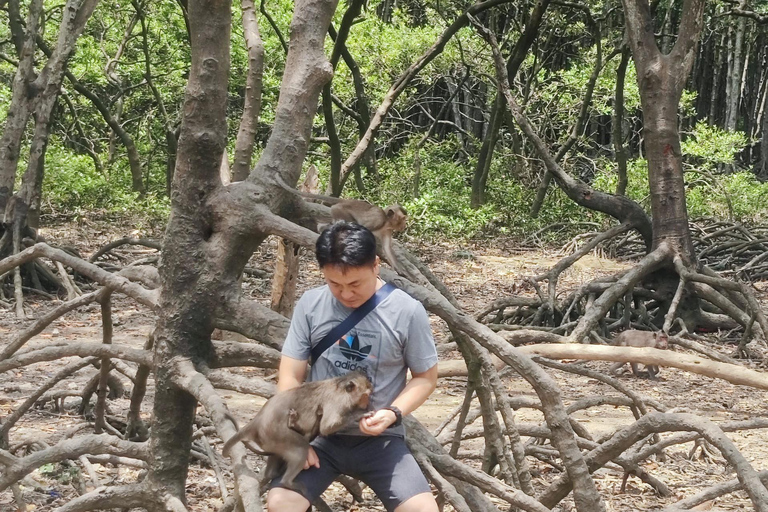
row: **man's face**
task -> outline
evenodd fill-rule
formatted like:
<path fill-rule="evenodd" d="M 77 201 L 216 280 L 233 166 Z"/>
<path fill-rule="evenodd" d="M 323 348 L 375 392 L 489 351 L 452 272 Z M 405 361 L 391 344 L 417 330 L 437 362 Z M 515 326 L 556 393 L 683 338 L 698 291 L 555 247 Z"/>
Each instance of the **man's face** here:
<path fill-rule="evenodd" d="M 347 307 L 356 309 L 372 296 L 376 291 L 379 272 L 379 260 L 377 256 L 375 263 L 371 266 L 351 267 L 342 267 L 335 265 L 327 265 L 322 268 L 323 275 L 334 297 Z"/>

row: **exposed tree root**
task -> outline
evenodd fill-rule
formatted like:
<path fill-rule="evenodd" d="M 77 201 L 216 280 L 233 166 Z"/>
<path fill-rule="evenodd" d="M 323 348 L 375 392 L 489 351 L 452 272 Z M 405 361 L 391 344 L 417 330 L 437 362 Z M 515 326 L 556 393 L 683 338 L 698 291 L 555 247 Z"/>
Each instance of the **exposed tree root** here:
<path fill-rule="evenodd" d="M 462 312 L 444 285 L 416 258 L 398 249 L 422 277 L 418 285 L 385 271 L 384 276 L 409 292 L 449 325 L 459 348 L 478 371 L 462 405 L 438 431 L 440 443 L 450 446 L 447 453 L 421 426 L 408 419 L 415 456 L 437 488 L 457 510 L 490 511 L 496 509 L 483 493 L 488 493 L 523 511 L 542 511 L 553 507 L 575 488 L 579 510 L 602 510 L 603 504 L 588 475 L 600 467 L 638 477 L 663 497 L 672 494 L 670 487 L 640 463 L 670 446 L 702 438 L 714 445 L 735 468 L 747 485 L 756 510 L 765 504 L 753 470 L 716 427 L 694 416 L 657 413 L 669 407 L 639 395 L 625 382 L 583 367 L 536 359 L 542 365 L 583 375 L 613 387 L 621 394 L 584 397 L 566 408 L 553 381 L 529 357 L 625 361 L 670 366 L 763 389 L 768 388 L 768 381 L 761 373 L 747 370 L 695 341 L 672 336 L 677 345 L 700 352 L 704 357 L 659 350 L 573 344 L 567 341 L 592 339 L 627 326 L 639 327 L 661 322 L 671 330 L 689 290 L 707 290 L 706 302 L 722 307 L 719 313 L 740 310 L 738 321 L 748 324 L 760 336 L 766 329 L 750 287 L 681 264 L 664 245 L 643 259 L 636 267 L 610 278 L 590 283 L 561 300 L 555 287 L 562 272 L 601 242 L 625 231 L 626 226 L 618 225 L 531 281 L 549 286 L 536 297 L 511 297 L 498 300 L 473 319 Z M 100 388 L 97 404 L 96 422 L 110 434 L 77 436 L 21 458 L 0 450 L 1 488 L 12 486 L 41 464 L 68 458 L 80 459 L 86 470 L 90 461 L 141 466 L 148 457 L 146 445 L 116 438 L 147 439 L 147 434 L 138 413 L 154 363 L 152 336 L 142 350 L 109 343 L 111 294 L 116 291 L 152 308 L 157 307 L 158 273 L 152 268 L 127 267 L 114 274 L 59 250 L 38 244 L 0 263 L 0 273 L 39 257 L 57 260 L 105 287 L 60 305 L 18 334 L 0 354 L 0 372 L 70 356 L 82 357 L 48 380 L 0 425 L 4 436 L 35 403 L 49 395 L 58 383 L 96 358 L 101 359 Z M 223 440 L 234 434 L 234 426 L 227 417 L 226 405 L 215 389 L 227 389 L 269 398 L 274 392 L 274 385 L 260 379 L 242 377 L 226 371 L 226 367 L 249 366 L 276 368 L 279 358 L 278 346 L 288 327 L 287 319 L 255 303 L 238 299 L 222 301 L 216 325 L 257 339 L 263 343 L 212 342 L 213 354 L 205 368 L 182 358 L 174 363 L 174 381 L 203 404 L 214 424 L 201 430 L 191 454 L 216 469 L 222 462 L 205 441 L 215 432 Z M 24 344 L 61 315 L 94 301 L 101 302 L 106 343 L 72 343 L 24 349 Z M 605 439 L 593 440 L 593 433 L 572 418 L 576 412 L 606 404 L 630 408 L 637 421 Z M 152 481 L 121 488 L 100 488 L 65 505 L 67 510 L 90 510 L 134 503 L 140 508 Z M 109 369 L 117 367 L 133 380 L 132 400 L 126 423 L 106 422 L 104 385 Z M 245 450 L 233 447 L 232 464 L 236 495 L 228 504 L 242 500 L 245 511 L 261 510 L 258 478 L 245 463 Z M 513 368 L 532 384 L 540 399 L 508 396 L 500 373 Z M 545 491 L 534 498 L 529 465 L 539 459 L 563 475 L 550 481 Z M 668 292 L 645 286 L 645 280 L 671 261 L 676 261 L 679 283 Z M 275 219 L 274 229 L 306 246 L 313 244 L 315 235 Z M 515 422 L 513 410 L 529 406 L 545 413 L 546 425 Z M 464 458 L 500 464 L 499 479 L 457 461 Z M 720 424 L 723 432 L 768 427 L 763 420 Z M 463 449 L 464 440 L 483 438 L 492 458 Z M 154 509 L 185 510 L 176 497 L 157 495 Z M 440 375 L 466 375 L 466 363 L 440 362 Z M 648 444 L 646 438 L 674 430 L 694 430 Z M 225 472 L 220 469 L 216 476 L 222 496 L 227 494 Z M 522 443 L 523 436 L 546 444 Z M 139 365 L 138 370 L 126 367 L 125 361 Z M 480 417 L 484 426 L 472 425 Z"/>

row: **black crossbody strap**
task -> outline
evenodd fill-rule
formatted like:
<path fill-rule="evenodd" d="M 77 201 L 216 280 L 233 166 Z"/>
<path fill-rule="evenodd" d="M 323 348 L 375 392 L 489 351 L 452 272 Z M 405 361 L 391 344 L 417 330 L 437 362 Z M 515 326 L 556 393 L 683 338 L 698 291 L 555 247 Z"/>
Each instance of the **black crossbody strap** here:
<path fill-rule="evenodd" d="M 379 305 L 390 293 L 396 289 L 396 286 L 390 283 L 386 283 L 373 294 L 367 301 L 350 313 L 350 315 L 332 329 L 311 351 L 311 359 L 313 364 L 318 360 L 321 355 L 343 335 L 350 331 L 356 325 L 369 313 Z"/>

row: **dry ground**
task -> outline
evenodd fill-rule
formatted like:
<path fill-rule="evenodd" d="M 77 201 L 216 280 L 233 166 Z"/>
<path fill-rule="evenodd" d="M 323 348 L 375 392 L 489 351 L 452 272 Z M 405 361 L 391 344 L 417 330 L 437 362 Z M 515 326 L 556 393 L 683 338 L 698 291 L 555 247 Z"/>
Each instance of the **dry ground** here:
<path fill-rule="evenodd" d="M 514 293 L 531 293 L 522 284 L 522 278 L 544 271 L 562 256 L 556 252 L 520 250 L 515 242 L 459 246 L 449 243 L 410 245 L 448 285 L 468 312 L 478 312 L 494 299 Z M 625 494 L 619 492 L 622 473 L 607 469 L 599 471 L 595 478 L 610 511 L 650 511 L 734 476 L 721 457 L 688 459 L 689 444 L 668 449 L 665 463 L 647 462 L 644 467 L 667 483 L 677 495 L 661 501 L 648 486 L 631 477 Z M 662 403 L 718 421 L 743 420 L 764 414 L 764 392 L 671 369 L 662 369 L 660 382 L 623 377 L 623 381 L 637 391 Z M 52 510 L 95 484 L 77 463 L 46 466 L 32 475 L 46 491 L 24 488 L 29 510 Z M 12 445 L 29 438 L 54 443 L 84 421 L 76 413 L 79 398 L 70 398 L 62 411 L 54 411 L 50 404 L 30 411 L 10 434 Z M 86 256 L 108 241 L 125 236 L 161 236 L 157 227 L 143 226 L 134 229 L 116 228 L 108 223 L 83 221 L 51 227 L 45 234 L 53 242 L 75 246 Z M 0 418 L 8 414 L 61 366 L 63 362 L 38 365 L 0 375 Z M 52 341 L 101 341 L 99 308 L 94 305 L 61 318 L 30 343 L 43 345 Z M 146 309 L 117 297 L 114 309 L 116 321 L 114 342 L 141 347 L 153 323 Z M 463 399 L 465 380 L 461 378 L 442 379 L 436 392 L 415 414 L 429 429 L 435 429 Z M 214 511 L 223 503 L 215 474 L 209 465 L 196 461 L 191 465 L 188 492 L 191 510 Z M 634 420 L 629 410 L 605 406 L 587 410 L 577 417 L 597 439 Z M 625 268 L 625 264 L 592 255 L 579 262 L 561 278 L 563 291 L 580 283 Z M 553 372 L 567 404 L 587 396 L 615 393 L 610 388 L 591 379 Z M 729 435 L 758 469 L 765 469 L 767 432 L 756 431 Z M 325 496 L 334 510 L 384 510 L 368 492 L 366 502 L 352 505 L 350 496 L 335 485 Z M 119 484 L 135 480 L 140 473 L 133 468 L 93 465 L 101 484 Z M 230 408 L 242 421 L 250 417 L 260 406 L 261 400 L 231 392 L 224 392 Z M 11 309 L 0 311 L 0 345 L 26 322 L 17 321 Z M 249 279 L 244 290 L 255 299 L 268 304 L 270 282 L 266 279 Z M 311 258 L 304 258 L 301 270 L 300 291 L 320 283 L 320 277 Z M 750 510 L 750 504 L 742 492 L 717 502 L 717 510 Z M 269 270 L 274 260 L 274 243 L 266 243 L 251 261 L 255 267 Z M 540 489 L 553 478 L 551 466 L 534 463 L 534 484 Z M 57 386 L 77 392 L 95 370 L 87 369 Z M 528 384 L 518 376 L 507 380 L 510 394 L 536 396 Z M 27 307 L 30 318 L 51 307 L 50 301 L 30 295 Z M 129 400 L 124 397 L 109 402 L 109 412 L 117 417 L 125 417 Z M 0 512 L 15 510 L 12 493 L 8 491 L 0 493 Z M 542 421 L 540 413 L 523 409 L 516 414 L 518 422 Z M 142 248 L 127 248 L 117 252 L 127 261 L 149 253 Z M 437 343 L 447 342 L 447 329 L 435 318 L 433 324 Z M 589 362 L 588 367 L 605 371 L 611 363 Z M 734 346 L 721 342 L 719 349 L 730 353 Z M 242 374 L 263 375 L 259 370 L 243 369 Z M 222 445 L 217 438 L 209 438 L 217 452 Z M 466 449 L 478 448 L 478 441 L 467 442 Z M 149 394 L 144 413 L 149 417 Z M 458 358 L 455 352 L 444 357 Z"/>

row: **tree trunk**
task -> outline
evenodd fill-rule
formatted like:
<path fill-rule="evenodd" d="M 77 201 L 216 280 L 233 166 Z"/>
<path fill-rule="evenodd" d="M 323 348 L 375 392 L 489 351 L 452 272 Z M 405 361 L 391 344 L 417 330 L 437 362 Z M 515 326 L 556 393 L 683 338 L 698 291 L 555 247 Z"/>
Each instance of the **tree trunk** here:
<path fill-rule="evenodd" d="M 761 141 L 760 144 L 760 165 L 756 173 L 760 178 L 764 180 L 768 179 L 768 106 L 768 87 L 763 97 L 762 116 Z"/>
<path fill-rule="evenodd" d="M 472 183 L 471 200 L 471 208 L 478 208 L 485 203 L 486 189 L 486 185 L 498 133 L 502 124 L 504 113 L 504 100 L 503 95 L 497 93 L 496 98 L 494 99 L 487 133 L 482 145 L 473 177 Z"/>
<path fill-rule="evenodd" d="M 691 263 L 696 259 L 688 223 L 677 112 L 680 98 L 696 54 L 695 49 L 701 32 L 704 0 L 684 0 L 680 27 L 677 41 L 670 53 L 666 55 L 662 54 L 656 45 L 649 5 L 645 0 L 624 0 L 626 26 L 636 68 L 643 112 L 643 129 L 649 172 L 654 250 L 662 242 L 669 242 L 687 263 Z"/>
<path fill-rule="evenodd" d="M 40 17 L 43 6 L 42 0 L 33 0 L 30 5 L 29 11 L 26 23 L 27 31 L 27 36 L 23 43 L 19 56 L 19 62 L 12 85 L 12 95 L 3 133 L 0 139 L 0 211 L 4 211 L 13 193 L 23 135 L 33 108 L 32 100 L 39 92 L 35 79 L 34 62 L 35 40 L 39 27 Z"/>
<path fill-rule="evenodd" d="M 711 94 L 709 102 L 708 121 L 710 125 L 716 124 L 718 116 L 717 106 L 719 105 L 724 80 L 722 74 L 724 63 L 724 57 L 726 53 L 726 42 L 725 35 L 722 35 L 719 43 L 716 48 L 716 61 L 714 65 L 712 76 L 712 85 Z"/>
<path fill-rule="evenodd" d="M 726 103 L 726 114 L 724 128 L 729 131 L 735 131 L 737 126 L 741 93 L 741 88 L 742 72 L 744 61 L 743 51 L 744 45 L 744 36 L 746 29 L 746 18 L 742 17 L 738 17 L 736 21 L 735 33 L 733 43 L 732 62 L 727 79 L 728 81 Z"/>
<path fill-rule="evenodd" d="M 232 173 L 234 181 L 241 181 L 246 179 L 249 173 L 261 107 L 263 70 L 265 50 L 259 31 L 258 20 L 253 0 L 242 0 L 244 34 L 248 53 L 248 73 L 246 81 L 244 107 L 236 142 Z"/>
<path fill-rule="evenodd" d="M 39 186 L 36 182 L 42 182 L 42 166 L 48 138 L 51 116 L 60 91 L 68 60 L 75 47 L 76 42 L 99 0 L 87 0 L 81 1 L 69 0 L 64 7 L 56 47 L 39 74 L 34 77 L 34 50 L 39 29 L 38 23 L 42 6 L 37 0 L 31 4 L 27 24 L 27 38 L 24 43 L 18 69 L 14 79 L 12 99 L 5 130 L 0 141 L 0 208 L 7 208 L 16 175 L 22 137 L 31 113 L 35 113 L 35 127 L 28 165 L 23 182 L 23 190 L 19 198 L 27 206 L 15 210 L 20 214 L 39 202 Z"/>
<path fill-rule="evenodd" d="M 174 383 L 177 365 L 186 359 L 196 364 L 206 364 L 213 356 L 210 340 L 216 313 L 224 303 L 240 295 L 239 279 L 246 263 L 265 235 L 263 224 L 277 217 L 268 215 L 270 207 L 283 208 L 281 194 L 263 192 L 277 171 L 287 183 L 296 182 L 305 157 L 320 89 L 330 77 L 330 68 L 323 52 L 323 42 L 335 5 L 333 0 L 297 0 L 291 28 L 291 49 L 288 54 L 272 135 L 255 169 L 246 180 L 223 187 L 218 173 L 226 146 L 227 127 L 226 116 L 231 13 L 229 1 L 199 0 L 189 2 L 192 59 L 184 104 L 176 167 L 173 180 L 172 211 L 167 230 L 160 272 L 162 286 L 155 337 L 156 392 L 149 445 L 151 454 L 147 485 L 152 489 L 161 489 L 183 502 L 196 400 Z"/>
<path fill-rule="evenodd" d="M 330 164 L 330 175 L 329 186 L 331 193 L 330 195 L 337 197 L 341 195 L 342 188 L 340 175 L 342 162 L 341 145 L 333 116 L 333 106 L 331 86 L 331 81 L 324 86 L 322 93 L 322 109 L 327 133 L 329 141 L 328 142 L 331 155 Z"/>
<path fill-rule="evenodd" d="M 222 282 L 231 274 L 226 271 L 210 277 L 206 271 L 206 253 L 202 249 L 211 236 L 209 212 L 201 202 L 220 183 L 219 170 L 226 145 L 227 126 L 226 119 L 227 89 L 230 59 L 229 50 L 231 15 L 229 1 L 211 1 L 190 2 L 189 15 L 192 35 L 190 78 L 186 90 L 178 159 L 173 183 L 172 210 L 164 243 L 163 259 L 159 269 L 162 286 L 157 327 L 155 333 L 155 371 L 156 393 L 154 401 L 150 441 L 151 459 L 147 481 L 152 488 L 161 489 L 185 503 L 184 495 L 196 402 L 192 395 L 178 388 L 173 381 L 174 358 L 190 358 L 196 362 L 209 360 L 211 353 L 212 313 L 220 298 Z"/>
<path fill-rule="evenodd" d="M 271 309 L 286 317 L 291 318 L 296 299 L 296 288 L 298 276 L 301 246 L 280 237 L 278 244 L 278 251 L 272 283 Z M 317 168 L 311 164 L 307 171 L 305 180 L 300 187 L 301 191 L 318 194 L 319 178 Z"/>
<path fill-rule="evenodd" d="M 617 69 L 616 85 L 614 99 L 614 113 L 612 121 L 612 133 L 614 152 L 617 165 L 617 172 L 618 176 L 615 195 L 625 195 L 628 183 L 627 168 L 627 162 L 628 158 L 627 151 L 624 145 L 624 132 L 623 128 L 624 120 L 624 87 L 627 68 L 630 56 L 629 48 L 625 46 L 622 50 L 620 63 Z"/>

